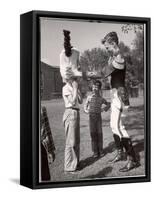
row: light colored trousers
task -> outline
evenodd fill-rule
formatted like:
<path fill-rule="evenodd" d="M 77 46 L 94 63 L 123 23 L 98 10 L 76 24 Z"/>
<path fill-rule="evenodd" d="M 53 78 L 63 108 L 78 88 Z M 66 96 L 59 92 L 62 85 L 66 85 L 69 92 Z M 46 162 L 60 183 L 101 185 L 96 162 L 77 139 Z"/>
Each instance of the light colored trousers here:
<path fill-rule="evenodd" d="M 66 144 L 65 145 L 65 151 L 64 166 L 64 170 L 67 171 L 75 171 L 79 162 L 80 146 L 80 115 L 79 111 L 72 109 L 66 109 L 63 116 L 63 121 L 65 129 Z"/>
<path fill-rule="evenodd" d="M 125 127 L 122 122 L 122 116 L 123 104 L 119 98 L 118 97 L 117 92 L 117 88 L 116 90 L 115 88 L 111 90 L 111 109 L 110 124 L 113 134 L 115 134 L 119 136 L 121 138 L 129 138 L 129 136 L 125 128 Z"/>

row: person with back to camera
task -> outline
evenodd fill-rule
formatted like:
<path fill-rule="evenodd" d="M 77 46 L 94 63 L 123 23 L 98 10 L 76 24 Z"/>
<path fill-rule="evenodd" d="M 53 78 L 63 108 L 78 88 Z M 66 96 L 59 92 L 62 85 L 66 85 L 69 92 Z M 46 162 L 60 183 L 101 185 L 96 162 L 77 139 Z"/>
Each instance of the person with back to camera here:
<path fill-rule="evenodd" d="M 63 30 L 64 38 L 64 49 L 61 51 L 60 56 L 60 72 L 64 83 L 66 83 L 70 81 L 72 82 L 73 92 L 73 100 L 77 99 L 78 84 L 77 79 L 77 78 L 82 77 L 82 72 L 78 70 L 79 64 L 79 51 L 75 48 L 71 46 L 70 39 L 71 41 L 70 35 L 70 31 L 66 30 Z M 75 102 L 74 100 L 73 102 Z"/>
<path fill-rule="evenodd" d="M 60 54 L 60 71 L 63 81 L 66 84 L 63 86 L 62 93 L 63 97 L 65 106 L 65 111 L 63 115 L 63 122 L 65 130 L 65 138 L 66 140 L 65 145 L 64 166 L 64 171 L 67 172 L 74 173 L 77 169 L 79 164 L 80 150 L 80 115 L 79 102 L 81 105 L 82 101 L 82 98 L 81 93 L 78 86 L 78 79 L 82 77 L 83 73 L 78 70 L 79 64 L 79 51 L 75 48 L 72 47 L 70 43 L 70 31 L 66 30 L 63 30 L 64 36 L 64 48 Z"/>
<path fill-rule="evenodd" d="M 75 99 L 77 98 L 78 84 L 79 80 L 82 78 L 86 80 L 88 78 L 96 78 L 101 75 L 96 73 L 98 72 L 91 71 L 87 71 L 87 72 L 79 70 L 79 68 L 82 66 L 79 66 L 79 59 L 80 53 L 78 49 L 72 46 L 70 41 L 71 39 L 69 30 L 63 30 L 64 38 L 64 48 L 61 52 L 60 55 L 60 72 L 64 83 L 66 83 L 70 81 L 72 82 L 72 86 L 73 88 L 74 94 L 73 98 Z"/>
<path fill-rule="evenodd" d="M 65 137 L 66 141 L 65 146 L 64 167 L 64 171 L 66 172 L 70 172 L 72 173 L 76 171 L 79 165 L 80 149 L 80 113 L 79 102 L 81 105 L 82 101 L 82 97 L 81 94 L 79 90 L 77 90 L 77 98 L 74 98 L 73 80 L 69 80 L 63 87 L 63 91 L 62 92 L 65 105 L 65 111 L 63 117 L 63 122 L 65 130 Z"/>

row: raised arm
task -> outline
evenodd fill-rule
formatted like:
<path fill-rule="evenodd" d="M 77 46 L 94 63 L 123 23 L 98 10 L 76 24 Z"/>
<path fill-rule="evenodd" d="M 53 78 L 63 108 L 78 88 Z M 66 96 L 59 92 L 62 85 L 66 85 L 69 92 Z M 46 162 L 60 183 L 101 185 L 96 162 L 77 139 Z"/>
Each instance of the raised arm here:
<path fill-rule="evenodd" d="M 72 103 L 71 101 L 72 105 L 73 103 L 73 107 L 75 105 L 78 98 L 78 83 L 75 81 L 73 81 L 72 83 L 73 89 Z"/>

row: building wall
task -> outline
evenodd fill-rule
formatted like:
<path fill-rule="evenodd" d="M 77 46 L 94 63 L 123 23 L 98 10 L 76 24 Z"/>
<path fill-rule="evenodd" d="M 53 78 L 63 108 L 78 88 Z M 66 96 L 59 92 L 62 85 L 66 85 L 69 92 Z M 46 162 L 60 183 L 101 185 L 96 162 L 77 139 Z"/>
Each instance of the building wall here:
<path fill-rule="evenodd" d="M 54 98 L 58 98 L 62 97 L 62 85 L 63 87 L 62 79 L 60 73 L 60 69 L 57 67 L 51 66 L 45 63 L 41 62 L 41 70 L 43 78 L 43 83 L 44 87 L 43 91 L 42 100 L 49 100 Z"/>

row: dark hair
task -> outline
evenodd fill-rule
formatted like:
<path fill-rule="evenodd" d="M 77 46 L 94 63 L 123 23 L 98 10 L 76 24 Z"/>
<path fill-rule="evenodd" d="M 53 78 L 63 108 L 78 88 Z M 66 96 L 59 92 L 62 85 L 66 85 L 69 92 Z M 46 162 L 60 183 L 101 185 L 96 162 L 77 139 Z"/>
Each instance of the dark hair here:
<path fill-rule="evenodd" d="M 104 37 L 105 38 L 101 40 L 103 41 L 101 41 L 103 45 L 105 42 L 109 42 L 110 43 L 115 42 L 118 46 L 119 40 L 116 32 L 110 32 Z"/>
<path fill-rule="evenodd" d="M 68 58 L 69 57 L 72 55 L 72 47 L 70 41 L 71 40 L 70 35 L 70 31 L 66 30 L 63 30 L 64 38 L 64 44 L 65 54 Z"/>
<path fill-rule="evenodd" d="M 97 80 L 96 79 L 93 83 L 93 85 L 95 85 L 99 87 L 100 90 L 102 86 L 102 85 L 101 81 Z"/>

